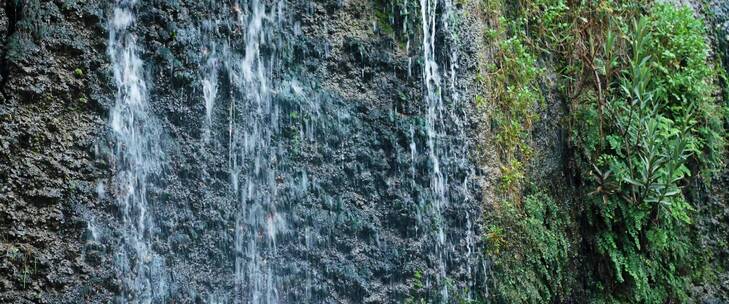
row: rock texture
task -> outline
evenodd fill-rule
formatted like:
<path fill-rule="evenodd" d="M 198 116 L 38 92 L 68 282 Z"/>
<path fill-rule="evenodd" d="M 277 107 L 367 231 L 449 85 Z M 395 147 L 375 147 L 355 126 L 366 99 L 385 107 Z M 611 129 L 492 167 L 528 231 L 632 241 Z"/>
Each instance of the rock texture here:
<path fill-rule="evenodd" d="M 275 180 L 287 225 L 277 240 L 277 252 L 266 255 L 275 272 L 282 303 L 401 303 L 418 286 L 417 273 L 428 277 L 438 271 L 418 203 L 430 187 L 424 116 L 421 37 L 417 27 L 402 32 L 403 14 L 388 20 L 389 1 L 341 0 L 289 0 L 282 9 L 286 22 L 275 36 L 276 45 L 263 51 L 276 53 L 277 63 L 272 69 L 276 103 L 281 106 L 280 131 L 272 140 L 278 174 Z M 114 258 L 121 241 L 119 207 L 115 204 L 113 139 L 108 120 L 116 92 L 108 53 L 108 25 L 115 1 L 85 0 L 0 0 L 0 303 L 109 303 L 118 300 L 123 287 Z M 230 181 L 229 162 L 230 110 L 237 93 L 230 75 L 224 68 L 216 75 L 220 93 L 212 113 L 209 142 L 204 143 L 205 113 L 201 68 L 215 41 L 221 54 L 225 42 L 233 54 L 245 53 L 245 30 L 236 19 L 236 1 L 141 1 L 135 6 L 136 22 L 131 29 L 139 39 L 139 55 L 144 61 L 151 111 L 163 127 L 164 169 L 155 178 L 149 192 L 156 224 L 151 248 L 163 257 L 168 268 L 169 303 L 227 303 L 245 295 L 235 294 L 235 222 L 240 206 Z M 482 203 L 495 183 L 488 155 L 476 155 L 488 132 L 473 101 L 483 25 L 460 0 L 451 33 L 439 29 L 437 55 L 444 76 L 452 65 L 455 77 L 444 80 L 444 100 L 455 123 L 445 128 L 443 141 L 452 157 L 442 160 L 449 173 L 448 188 L 453 203 L 442 212 L 447 228 L 447 275 L 456 291 L 485 291 L 486 266 L 480 248 Z M 565 133 L 558 123 L 565 113 L 555 95 L 535 131 L 540 168 L 530 168 L 540 180 L 549 181 L 567 203 L 571 187 Z M 699 220 L 719 261 L 729 260 L 725 241 L 729 224 L 726 189 L 728 173 L 704 194 L 708 203 L 700 210 L 709 215 Z M 729 63 L 729 4 L 716 0 L 709 5 L 716 13 L 717 52 Z M 709 303 L 725 303 L 729 278 L 722 276 L 718 285 L 698 290 Z M 410 23 L 419 24 L 419 11 L 410 11 Z"/>
<path fill-rule="evenodd" d="M 102 260 L 85 258 L 84 235 L 86 224 L 82 215 L 84 209 L 95 202 L 95 180 L 110 173 L 96 160 L 94 144 L 104 129 L 104 109 L 100 105 L 109 89 L 103 69 L 105 65 L 103 29 L 103 11 L 95 4 L 84 5 L 44 1 L 3 1 L 0 16 L 2 27 L 1 91 L 0 122 L 0 242 L 0 301 L 7 303 L 35 303 L 48 302 L 51 298 L 65 294 L 72 288 L 83 285 L 92 290 L 96 287 L 88 283 L 104 277 L 106 267 Z M 87 71 L 80 78 L 74 75 L 75 68 Z M 103 297 L 104 291 L 92 292 Z"/>
<path fill-rule="evenodd" d="M 724 273 L 720 273 L 706 286 L 697 287 L 695 291 L 704 303 L 724 303 L 729 302 L 729 243 L 726 238 L 729 234 L 729 193 L 726 188 L 729 183 L 729 162 L 714 183 L 706 188 L 700 188 L 695 200 L 701 202 L 698 207 L 699 214 L 697 222 L 704 246 L 714 255 L 710 257 L 713 269 L 723 269 Z M 707 23 L 708 31 L 713 34 L 713 41 L 715 56 L 724 64 L 724 68 L 729 71 L 729 2 L 716 0 L 706 3 L 705 11 L 709 13 L 707 17 Z M 724 89 L 725 100 L 728 96 L 726 87 Z"/>
<path fill-rule="evenodd" d="M 426 135 L 423 126 L 424 106 L 418 33 L 383 28 L 377 13 L 388 6 L 368 1 L 289 1 L 283 10 L 288 20 L 277 49 L 282 65 L 275 70 L 276 102 L 281 105 L 281 133 L 272 141 L 279 150 L 277 190 L 286 202 L 287 228 L 277 240 L 277 253 L 270 256 L 282 302 L 341 303 L 398 303 L 412 293 L 415 273 L 435 274 L 432 240 L 419 224 L 423 215 L 414 206 L 429 187 Z M 0 144 L 0 303 L 110 303 L 123 291 L 115 260 L 115 251 L 120 245 L 120 218 L 111 177 L 115 172 L 108 116 L 116 93 L 107 49 L 108 24 L 113 4 L 108 1 L 4 1 L 0 13 L 0 38 L 2 42 Z M 149 198 L 156 221 L 152 249 L 166 259 L 171 303 L 232 302 L 234 298 L 234 259 L 235 217 L 239 208 L 230 182 L 228 145 L 229 109 L 235 95 L 228 72 L 219 72 L 220 93 L 214 109 L 210 143 L 202 144 L 205 113 L 200 70 L 211 39 L 229 39 L 232 53 L 245 52 L 244 30 L 234 20 L 236 5 L 205 1 L 141 1 L 135 6 L 136 22 L 133 27 L 145 65 L 151 110 L 163 127 L 164 170 L 155 178 Z M 452 84 L 463 107 L 455 107 L 455 97 L 444 100 L 458 110 L 459 124 L 447 128 L 444 143 L 459 148 L 452 151 L 468 156 L 442 160 L 449 171 L 449 190 L 455 202 L 443 212 L 448 228 L 448 276 L 456 291 L 479 287 L 485 276 L 479 262 L 481 198 L 480 171 L 472 163 L 467 147 L 475 145 L 477 118 L 469 85 L 475 76 L 475 26 L 470 19 L 452 33 L 462 38 L 458 45 L 444 42 L 454 39 L 440 32 L 438 54 L 444 75 L 452 62 L 456 73 Z M 316 104 L 321 113 L 314 123 L 295 116 L 305 114 L 305 103 Z M 311 143 L 296 137 L 311 126 Z M 411 159 L 411 143 L 416 144 L 418 155 Z M 452 46 L 461 56 L 448 57 Z"/>

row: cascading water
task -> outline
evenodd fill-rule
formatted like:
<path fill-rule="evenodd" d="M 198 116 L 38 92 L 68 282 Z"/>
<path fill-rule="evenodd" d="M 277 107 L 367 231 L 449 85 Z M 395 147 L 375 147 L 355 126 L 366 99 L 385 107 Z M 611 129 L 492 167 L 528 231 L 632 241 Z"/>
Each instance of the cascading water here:
<path fill-rule="evenodd" d="M 474 200 L 469 193 L 468 185 L 474 174 L 468 163 L 468 145 L 464 144 L 466 137 L 463 119 L 463 109 L 466 105 L 457 103 L 460 101 L 456 87 L 456 79 L 458 54 L 455 48 L 451 47 L 449 53 L 450 66 L 449 71 L 450 93 L 448 105 L 444 104 L 443 91 L 443 82 L 436 57 L 437 25 L 442 24 L 442 31 L 447 35 L 451 35 L 446 42 L 455 42 L 452 26 L 454 10 L 450 0 L 420 0 L 422 34 L 424 99 L 427 108 L 426 113 L 425 127 L 428 158 L 429 188 L 426 205 L 422 207 L 428 216 L 427 226 L 431 241 L 431 250 L 435 258 L 435 285 L 430 288 L 439 290 L 437 301 L 448 304 L 451 300 L 451 289 L 448 265 L 453 262 L 451 256 L 459 256 L 460 260 L 465 266 L 468 280 L 466 289 L 476 284 L 471 264 L 476 262 L 477 257 L 472 252 L 474 233 L 469 211 L 462 206 L 453 206 L 463 214 L 458 215 L 462 222 L 455 223 L 464 231 L 455 235 L 455 239 L 450 239 L 452 224 L 446 220 L 447 209 L 451 208 L 451 202 L 465 202 Z M 462 187 L 455 186 L 458 175 L 463 175 Z M 460 242 L 465 242 L 465 252 L 456 252 Z M 472 294 L 462 294 L 462 290 L 457 290 L 460 297 L 470 299 Z"/>
<path fill-rule="evenodd" d="M 164 261 L 152 248 L 151 243 L 155 236 L 155 221 L 149 209 L 148 193 L 156 174 L 160 173 L 162 152 L 158 144 L 160 133 L 160 127 L 148 109 L 147 87 L 144 78 L 143 62 L 137 55 L 136 36 L 129 31 L 134 23 L 133 9 L 136 1 L 117 1 L 110 23 L 109 54 L 113 65 L 114 77 L 117 88 L 116 102 L 110 114 L 111 128 L 115 136 L 113 164 L 115 168 L 116 202 L 121 211 L 122 235 L 121 244 L 115 258 L 120 271 L 119 277 L 122 282 L 122 290 L 117 300 L 122 303 L 147 303 L 163 301 L 167 294 L 167 278 Z"/>
<path fill-rule="evenodd" d="M 245 29 L 245 52 L 243 58 L 234 57 L 226 63 L 237 95 L 230 107 L 230 148 L 229 146 L 231 180 L 239 202 L 239 207 L 235 227 L 235 273 L 236 303 L 241 303 L 244 299 L 253 304 L 263 303 L 270 304 L 279 302 L 279 290 L 273 262 L 276 256 L 276 239 L 278 234 L 285 231 L 286 221 L 279 209 L 280 200 L 277 195 L 277 186 L 276 151 L 271 139 L 278 131 L 279 107 L 272 100 L 272 65 L 276 64 L 275 57 L 275 47 L 271 41 L 275 28 L 283 17 L 280 13 L 283 3 L 278 3 L 268 7 L 258 0 L 253 0 L 241 6 L 236 3 L 233 8 L 237 15 L 237 25 Z M 267 53 L 262 52 L 265 47 Z"/>
<path fill-rule="evenodd" d="M 421 87 L 424 98 L 404 114 L 390 95 L 382 94 L 382 103 L 332 85 L 326 76 L 350 71 L 331 66 L 332 74 L 314 74 L 314 68 L 337 56 L 341 64 L 349 64 L 349 53 L 360 59 L 347 76 L 366 84 L 373 57 L 355 40 L 343 42 L 334 50 L 329 42 L 306 36 L 319 31 L 317 24 L 300 22 L 295 10 L 307 10 L 317 4 L 266 0 L 240 0 L 223 3 L 207 2 L 199 7 L 209 10 L 187 28 L 176 28 L 177 38 L 168 48 L 189 48 L 194 55 L 185 59 L 194 76 L 192 96 L 176 105 L 197 110 L 197 118 L 154 119 L 149 99 L 133 30 L 140 31 L 133 18 L 134 1 L 119 1 L 111 19 L 109 49 L 119 90 L 111 121 L 115 131 L 118 194 L 111 193 L 124 207 L 124 242 L 118 260 L 124 282 L 119 302 L 159 303 L 192 300 L 213 303 L 316 303 L 397 301 L 405 296 L 413 271 L 425 270 L 428 290 L 423 296 L 434 302 L 450 303 L 455 289 L 471 287 L 475 229 L 470 215 L 477 214 L 478 198 L 473 198 L 472 165 L 467 159 L 467 147 L 454 83 L 457 64 L 450 62 L 451 92 L 442 92 L 449 80 L 440 74 L 436 53 L 436 34 L 451 8 L 442 0 L 420 0 L 423 32 L 422 62 L 408 38 L 402 78 L 394 80 L 414 96 Z M 150 64 L 151 96 L 164 96 L 169 68 Z M 417 14 L 407 16 L 403 30 L 417 31 Z M 185 192 L 170 186 L 183 181 L 201 188 Z M 190 155 L 178 152 L 178 147 L 187 144 L 194 138 Z M 196 274 L 194 267 L 203 267 L 215 280 Z M 422 83 L 409 70 L 422 67 Z M 199 193 L 203 202 L 188 203 L 190 195 Z M 170 115 L 171 110 L 154 106 L 159 115 Z M 160 183 L 162 202 L 157 202 L 156 185 Z M 217 242 L 203 241 L 199 231 Z M 207 251 L 191 247 L 201 245 L 212 247 Z M 160 143 L 163 130 L 167 141 Z M 139 19 L 148 20 L 141 10 Z M 457 60 L 453 51 L 449 60 Z"/>
<path fill-rule="evenodd" d="M 440 289 L 443 303 L 448 301 L 448 290 L 444 282 L 446 278 L 446 263 L 445 258 L 446 235 L 442 213 L 447 203 L 446 192 L 447 185 L 440 167 L 440 153 L 438 139 L 439 126 L 442 122 L 442 102 L 440 84 L 440 77 L 435 56 L 435 42 L 438 0 L 420 0 L 423 38 L 423 79 L 425 87 L 425 99 L 427 107 L 426 117 L 427 149 L 431 168 L 430 172 L 430 190 L 429 205 L 425 207 L 428 211 L 434 236 L 433 249 L 437 258 L 437 283 Z"/>

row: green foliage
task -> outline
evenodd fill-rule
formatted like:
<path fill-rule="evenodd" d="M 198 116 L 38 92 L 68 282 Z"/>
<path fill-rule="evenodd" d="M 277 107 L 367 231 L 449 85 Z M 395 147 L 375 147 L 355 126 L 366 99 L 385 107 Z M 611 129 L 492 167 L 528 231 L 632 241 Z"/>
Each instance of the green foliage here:
<path fill-rule="evenodd" d="M 422 295 L 424 291 L 425 287 L 423 280 L 423 275 L 422 271 L 418 270 L 414 274 L 412 281 L 413 288 L 411 290 L 411 295 L 405 299 L 404 304 L 423 304 L 427 303 L 425 299 Z"/>
<path fill-rule="evenodd" d="M 5 252 L 1 255 L 9 264 L 8 275 L 13 274 L 20 285 L 25 289 L 29 287 L 28 285 L 32 284 L 32 278 L 38 275 L 38 268 L 36 254 L 35 250 L 30 246 L 26 244 L 17 245 L 0 243 L 0 252 Z"/>
<path fill-rule="evenodd" d="M 508 2 L 485 1 L 483 7 L 492 26 L 484 35 L 485 40 L 498 47 L 483 83 L 496 92 L 495 122 L 496 142 L 502 156 L 501 193 L 508 193 L 503 201 L 486 214 L 490 225 L 484 236 L 488 253 L 494 258 L 495 292 L 498 301 L 512 303 L 543 303 L 563 300 L 569 296 L 577 276 L 567 272 L 571 257 L 564 251 L 573 239 L 568 232 L 576 230 L 575 216 L 560 210 L 561 205 L 542 198 L 544 208 L 557 215 L 541 223 L 532 195 L 521 204 L 523 184 L 529 183 L 530 175 L 523 170 L 532 152 L 529 135 L 540 97 L 536 84 L 543 73 L 536 67 L 537 56 L 555 67 L 558 91 L 568 101 L 570 140 L 575 160 L 574 173 L 584 204 L 574 211 L 576 216 L 584 220 L 578 237 L 587 240 L 583 249 L 590 301 L 601 303 L 689 303 L 689 287 L 710 277 L 705 254 L 695 239 L 694 208 L 684 193 L 688 184 L 707 183 L 722 165 L 726 134 L 723 127 L 728 109 L 717 101 L 719 75 L 709 62 L 709 49 L 702 21 L 695 18 L 689 9 L 647 2 L 611 0 L 520 0 Z M 487 99 L 480 97 L 476 100 L 481 106 Z M 544 269 L 552 270 L 546 277 Z"/>
<path fill-rule="evenodd" d="M 484 33 L 486 39 L 497 45 L 497 50 L 494 55 L 495 64 L 487 66 L 488 77 L 480 78 L 491 91 L 492 101 L 495 106 L 490 113 L 496 130 L 494 142 L 498 148 L 501 159 L 501 181 L 500 190 L 508 199 L 519 198 L 524 176 L 524 165 L 529 159 L 533 152 L 529 142 L 533 124 L 537 117 L 536 111 L 543 100 L 537 81 L 543 72 L 538 66 L 536 57 L 523 42 L 523 34 L 510 34 L 506 31 L 510 24 L 501 18 L 498 24 L 505 23 L 505 27 L 495 27 Z M 498 2 L 493 2 L 486 8 L 492 14 L 496 14 L 502 4 Z M 483 97 L 477 95 L 476 100 L 478 104 L 483 105 L 485 101 Z"/>
<path fill-rule="evenodd" d="M 422 304 L 441 303 L 441 300 L 435 300 L 427 295 L 431 290 L 428 289 L 424 281 L 425 277 L 422 271 L 417 270 L 410 281 L 412 285 L 409 296 L 404 300 L 403 304 Z M 446 278 L 446 287 L 452 296 L 451 300 L 447 303 L 470 304 L 477 304 L 484 303 L 480 298 L 472 298 L 468 289 L 460 289 L 456 288 L 450 279 Z"/>
<path fill-rule="evenodd" d="M 536 80 L 542 71 L 537 67 L 535 55 L 530 54 L 518 37 L 514 36 L 501 42 L 499 47 L 501 59 L 498 70 L 493 73 L 494 85 L 498 93 L 496 100 L 499 110 L 494 116 L 498 127 L 496 141 L 508 159 L 517 154 L 528 155 L 532 152 L 526 141 L 529 136 L 528 132 L 536 118 L 535 107 L 542 99 Z"/>
<path fill-rule="evenodd" d="M 74 76 L 78 78 L 83 78 L 84 74 L 83 70 L 79 68 L 78 68 L 74 70 Z"/>
<path fill-rule="evenodd" d="M 576 121 L 579 127 L 572 138 L 583 153 L 583 178 L 587 185 L 588 218 L 594 233 L 594 248 L 601 270 L 596 276 L 602 281 L 595 296 L 601 301 L 647 303 L 686 302 L 692 277 L 701 271 L 701 255 L 690 236 L 691 218 L 694 209 L 684 196 L 682 188 L 696 171 L 691 164 L 699 164 L 708 175 L 719 166 L 723 145 L 720 113 L 713 99 L 713 73 L 707 62 L 707 48 L 701 22 L 695 19 L 688 9 L 678 9 L 669 5 L 656 5 L 647 16 L 642 17 L 620 35 L 608 34 L 626 38 L 618 43 L 625 46 L 623 62 L 616 62 L 621 72 L 615 81 L 608 83 L 605 89 L 605 104 L 594 98 L 580 105 Z M 605 119 L 599 125 L 595 123 L 602 114 Z M 615 62 L 614 58 L 607 56 L 606 62 Z"/>
<path fill-rule="evenodd" d="M 694 17 L 688 8 L 677 9 L 669 5 L 659 5 L 654 8 L 650 18 L 652 25 L 652 38 L 648 46 L 649 54 L 654 60 L 654 66 L 656 77 L 656 97 L 665 101 L 666 115 L 670 118 L 682 122 L 688 130 L 688 145 L 694 161 L 700 164 L 704 176 L 708 177 L 721 167 L 724 147 L 723 131 L 724 111 L 716 102 L 714 93 L 718 91 L 717 83 L 717 73 L 708 63 L 709 48 L 706 43 L 705 29 L 702 22 Z"/>
<path fill-rule="evenodd" d="M 506 303 L 547 303 L 558 301 L 565 295 L 570 294 L 571 278 L 566 270 L 574 252 L 569 237 L 569 228 L 575 224 L 569 221 L 570 217 L 560 204 L 555 203 L 548 195 L 539 193 L 525 197 L 522 208 L 510 202 L 503 202 L 493 214 L 492 223 L 486 237 L 488 252 L 493 258 L 493 266 L 497 275 L 492 282 L 494 286 L 494 301 Z"/>
<path fill-rule="evenodd" d="M 523 19 L 501 17 L 511 11 L 511 7 L 500 1 L 484 1 L 481 6 L 493 24 L 484 34 L 485 40 L 495 46 L 492 64 L 484 64 L 487 75 L 478 79 L 489 89 L 493 106 L 489 112 L 494 130 L 494 141 L 500 156 L 500 168 L 499 201 L 493 205 L 485 215 L 488 227 L 484 237 L 487 253 L 492 257 L 494 278 L 490 281 L 493 291 L 489 300 L 501 303 L 547 303 L 560 300 L 570 293 L 573 278 L 566 271 L 574 252 L 567 231 L 568 227 L 574 227 L 571 216 L 547 195 L 541 193 L 523 197 L 524 186 L 528 176 L 525 165 L 530 162 L 533 152 L 531 135 L 538 111 L 545 102 L 538 83 L 545 71 L 538 65 L 536 53 L 530 45 Z M 475 100 L 481 107 L 488 101 L 479 95 Z"/>

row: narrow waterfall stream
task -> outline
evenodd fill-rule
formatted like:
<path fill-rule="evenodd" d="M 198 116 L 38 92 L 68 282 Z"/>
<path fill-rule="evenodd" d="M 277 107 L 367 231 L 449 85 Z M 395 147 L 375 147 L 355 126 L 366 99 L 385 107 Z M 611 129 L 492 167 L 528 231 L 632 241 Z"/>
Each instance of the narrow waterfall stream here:
<path fill-rule="evenodd" d="M 425 202 L 429 205 L 425 207 L 428 211 L 433 231 L 433 250 L 437 258 L 437 286 L 441 291 L 442 301 L 448 302 L 448 291 L 445 285 L 446 271 L 445 251 L 446 241 L 446 224 L 443 219 L 443 210 L 448 202 L 446 195 L 446 184 L 441 167 L 441 153 L 439 139 L 439 126 L 442 122 L 442 115 L 443 107 L 441 95 L 441 80 L 435 56 L 435 42 L 438 0 L 420 0 L 423 38 L 423 79 L 425 87 L 425 99 L 427 106 L 426 120 L 427 148 L 430 165 L 430 195 Z"/>
<path fill-rule="evenodd" d="M 449 73 L 450 87 L 449 105 L 444 104 L 444 83 L 436 54 L 438 26 L 442 26 L 445 35 L 451 35 L 449 28 L 452 6 L 449 0 L 420 0 L 420 7 L 422 26 L 422 44 L 424 99 L 427 107 L 425 125 L 427 137 L 427 150 L 429 162 L 429 194 L 425 200 L 426 205 L 422 207 L 427 211 L 431 236 L 431 249 L 436 258 L 434 262 L 436 266 L 435 283 L 431 288 L 439 290 L 438 302 L 445 303 L 450 302 L 448 270 L 451 257 L 465 253 L 454 251 L 458 242 L 465 241 L 468 247 L 466 254 L 467 265 L 474 264 L 470 260 L 472 240 L 469 214 L 466 210 L 466 235 L 458 236 L 466 239 L 450 239 L 450 223 L 445 220 L 445 213 L 450 203 L 458 203 L 468 195 L 467 189 L 468 175 L 463 180 L 464 185 L 462 193 L 450 193 L 449 179 L 455 179 L 459 168 L 449 168 L 449 166 L 461 166 L 468 162 L 466 145 L 462 145 L 464 133 L 448 133 L 448 125 L 460 127 L 463 114 L 455 86 L 457 53 L 454 48 L 444 47 L 451 60 Z M 438 15 L 439 10 L 444 13 Z"/>
<path fill-rule="evenodd" d="M 341 39 L 336 47 L 324 39 L 340 30 L 323 31 L 313 17 L 323 12 L 314 3 L 267 0 L 243 0 L 227 3 L 201 2 L 194 14 L 198 21 L 171 29 L 175 49 L 187 49 L 186 58 L 171 59 L 169 49 L 153 50 L 134 33 L 147 26 L 139 20 L 153 20 L 152 3 L 118 0 L 109 19 L 109 51 L 118 90 L 109 121 L 114 132 L 114 195 L 121 211 L 122 239 L 106 238 L 106 242 L 120 243 L 116 267 L 123 284 L 116 298 L 119 303 L 152 303 L 183 302 L 272 304 L 285 303 L 399 302 L 415 296 L 443 304 L 476 296 L 471 290 L 483 284 L 482 257 L 474 250 L 479 228 L 472 217 L 480 212 L 476 170 L 468 155 L 468 126 L 457 80 L 459 51 L 450 38 L 452 6 L 448 0 L 421 0 L 405 11 L 406 53 L 393 76 L 390 68 L 375 72 L 390 53 L 362 37 Z M 193 81 L 178 90 L 161 81 L 190 66 Z M 140 55 L 154 53 L 178 65 L 175 69 L 149 64 Z M 362 88 L 356 94 L 347 78 L 370 84 L 373 77 L 390 89 Z M 150 106 L 168 99 L 171 93 L 179 106 Z M 348 58 L 337 67 L 324 65 L 335 58 Z M 422 79 L 410 71 L 421 68 Z M 169 116 L 181 107 L 185 113 Z M 450 69 L 442 72 L 440 62 Z"/>
<path fill-rule="evenodd" d="M 136 36 L 130 31 L 135 22 L 133 12 L 135 1 L 118 1 L 109 23 L 109 53 L 113 67 L 113 75 L 117 88 L 116 101 L 110 115 L 110 123 L 115 139 L 113 162 L 116 174 L 114 180 L 117 207 L 121 209 L 123 226 L 121 233 L 123 240 L 121 247 L 115 250 L 115 261 L 120 270 L 119 278 L 122 282 L 121 290 L 116 301 L 123 303 L 155 303 L 165 301 L 167 294 L 167 278 L 164 259 L 151 248 L 151 239 L 155 238 L 155 218 L 149 207 L 150 203 L 148 192 L 161 169 L 161 159 L 163 154 L 158 143 L 161 127 L 149 110 L 147 87 L 144 77 L 144 65 L 137 53 Z"/>
<path fill-rule="evenodd" d="M 234 87 L 235 96 L 230 106 L 229 129 L 230 143 L 230 169 L 231 179 L 239 205 L 235 226 L 235 272 L 236 304 L 245 299 L 254 304 L 263 303 L 270 304 L 279 303 L 279 289 L 273 262 L 277 257 L 276 237 L 286 229 L 286 221 L 281 209 L 276 180 L 280 173 L 276 166 L 279 152 L 272 141 L 273 137 L 278 135 L 280 109 L 273 99 L 274 84 L 272 79 L 273 65 L 278 63 L 275 57 L 277 52 L 273 39 L 282 16 L 276 14 L 283 2 L 267 5 L 257 0 L 253 0 L 241 7 L 234 4 L 238 25 L 245 30 L 245 52 L 242 58 L 235 56 L 226 58 L 225 62 Z"/>

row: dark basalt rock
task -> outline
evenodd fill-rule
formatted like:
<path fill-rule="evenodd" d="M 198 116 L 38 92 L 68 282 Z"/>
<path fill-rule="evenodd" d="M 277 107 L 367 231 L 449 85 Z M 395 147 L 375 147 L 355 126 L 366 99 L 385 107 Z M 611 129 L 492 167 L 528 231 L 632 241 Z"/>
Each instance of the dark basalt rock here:
<path fill-rule="evenodd" d="M 727 186 L 729 182 L 729 166 L 726 166 L 715 180 L 707 187 L 701 184 L 692 185 L 692 200 L 702 203 L 697 205 L 698 214 L 696 222 L 702 244 L 712 255 L 711 260 L 713 269 L 722 269 L 724 272 L 717 272 L 717 277 L 714 281 L 703 286 L 696 286 L 693 291 L 703 303 L 724 303 L 729 302 L 729 252 L 725 239 L 729 232 L 729 192 Z M 713 34 L 714 53 L 725 67 L 729 69 L 729 3 L 725 1 L 715 0 L 707 3 L 707 9 L 711 14 L 707 19 L 708 32 Z M 723 88 L 726 96 L 727 88 Z"/>
<path fill-rule="evenodd" d="M 283 84 L 273 98 L 281 109 L 282 132 L 271 140 L 286 156 L 275 161 L 280 173 L 275 179 L 287 215 L 288 231 L 280 236 L 276 264 L 282 301 L 322 303 L 396 303 L 408 296 L 415 271 L 432 272 L 425 239 L 413 206 L 429 184 L 423 116 L 424 109 L 417 41 L 406 55 L 399 41 L 373 28 L 373 4 L 367 1 L 289 1 L 286 8 L 290 23 L 271 49 L 286 66 L 274 77 Z M 3 1 L 0 11 L 0 40 L 2 47 L 0 127 L 0 258 L 0 293 L 0 303 L 110 303 L 122 288 L 114 261 L 119 242 L 121 225 L 111 178 L 115 165 L 111 157 L 112 138 L 108 120 L 116 92 L 108 54 L 108 25 L 114 1 Z M 204 1 L 141 1 L 135 5 L 136 22 L 131 30 L 138 37 L 139 55 L 145 62 L 150 110 L 163 126 L 164 172 L 154 179 L 149 196 L 156 221 L 152 249 L 164 257 L 169 273 L 171 303 L 196 303 L 232 300 L 234 227 L 238 206 L 229 180 L 227 145 L 228 106 L 235 93 L 224 70 L 219 75 L 219 99 L 214 110 L 210 146 L 200 144 L 204 118 L 200 66 L 206 46 L 201 36 L 225 37 L 231 41 L 231 52 L 244 53 L 244 32 L 235 25 L 206 23 L 208 19 L 232 17 L 229 4 Z M 472 166 L 453 163 L 453 193 L 466 191 L 474 195 L 445 211 L 451 238 L 463 236 L 466 211 L 473 216 L 474 227 L 478 227 L 480 187 L 475 174 L 462 190 Z M 461 47 L 458 87 L 464 100 L 472 100 L 466 84 L 473 79 L 475 44 L 465 40 Z M 463 266 L 462 256 L 453 254 L 449 275 L 460 288 L 473 279 Z M 415 140 L 420 152 L 415 180 L 410 177 L 409 143 Z M 306 116 L 303 96 L 320 105 L 318 118 Z M 467 116 L 465 133 L 476 131 L 476 122 Z M 309 143 L 299 133 L 309 126 L 313 132 Z M 467 243 L 455 243 L 451 252 L 465 252 Z M 408 78 L 408 55 L 413 57 L 412 76 Z M 464 28 L 464 38 L 473 30 Z M 438 52 L 446 56 L 445 45 Z"/>
<path fill-rule="evenodd" d="M 86 250 L 82 242 L 82 227 L 86 226 L 82 211 L 96 202 L 95 180 L 111 173 L 97 166 L 93 147 L 105 125 L 103 114 L 94 108 L 95 100 L 89 100 L 89 92 L 100 92 L 105 84 L 93 72 L 80 79 L 73 76 L 73 70 L 78 68 L 89 71 L 106 63 L 105 51 L 96 47 L 105 45 L 105 38 L 96 31 L 101 27 L 89 27 L 89 22 L 100 18 L 87 18 L 88 13 L 77 5 L 60 8 L 58 2 L 36 1 L 2 1 L 0 13 L 0 40 L 2 44 L 1 72 L 0 133 L 0 229 L 0 270 L 3 274 L 0 279 L 0 303 L 57 303 L 66 295 L 75 302 L 80 300 L 68 292 L 84 285 L 99 290 L 93 295 L 103 301 L 111 296 L 104 281 L 88 282 L 110 276 L 109 257 L 105 255 L 106 262 L 89 264 L 84 257 Z"/>
<path fill-rule="evenodd" d="M 288 225 L 277 239 L 277 253 L 268 261 L 276 270 L 282 303 L 400 303 L 411 293 L 415 273 L 433 274 L 432 239 L 423 236 L 422 213 L 415 207 L 429 186 L 427 144 L 419 41 L 412 41 L 408 51 L 400 37 L 378 29 L 372 1 L 292 0 L 286 2 L 287 26 L 262 53 L 275 53 L 281 66 L 274 69 L 279 91 L 272 96 L 280 111 L 280 132 L 272 136 L 277 174 L 273 180 Z M 114 260 L 121 241 L 120 212 L 111 178 L 117 165 L 113 159 L 113 138 L 108 119 L 117 91 L 108 52 L 109 19 L 114 1 L 86 0 L 0 0 L 0 218 L 0 303 L 111 303 L 123 289 Z M 245 53 L 244 30 L 231 22 L 210 23 L 209 19 L 232 19 L 231 1 L 172 0 L 168 1 L 139 1 L 135 6 L 136 22 L 130 30 L 138 37 L 139 55 L 144 60 L 150 110 L 162 126 L 163 170 L 152 180 L 148 196 L 156 223 L 150 247 L 164 258 L 170 279 L 170 303 L 233 302 L 235 218 L 240 208 L 230 181 L 227 127 L 231 101 L 239 96 L 228 73 L 221 68 L 209 144 L 201 145 L 205 116 L 200 67 L 208 50 L 205 39 L 228 39 L 231 53 Z M 459 49 L 455 89 L 460 95 L 462 124 L 447 127 L 444 142 L 455 150 L 472 146 L 465 157 L 441 160 L 449 172 L 449 191 L 457 199 L 443 211 L 449 242 L 448 275 L 458 289 L 483 286 L 486 275 L 479 264 L 483 184 L 492 183 L 476 152 L 485 129 L 472 101 L 476 93 L 477 54 L 482 33 L 476 17 L 460 12 L 461 26 L 453 30 L 459 42 L 439 31 L 437 54 L 444 71 L 450 62 L 449 45 Z M 553 181 L 557 192 L 569 195 L 570 184 L 564 175 L 565 132 L 557 125 L 564 112 L 556 100 L 543 114 L 536 132 L 538 154 L 545 155 L 538 178 Z M 718 51 L 729 63 L 729 4 L 715 0 Z M 729 214 L 720 212 L 700 221 L 715 241 L 726 235 Z M 716 184 L 707 208 L 726 211 L 728 174 Z M 707 291 L 709 303 L 723 300 L 720 291 Z M 475 244 L 466 243 L 467 221 L 471 222 Z M 411 160 L 410 142 L 416 145 L 418 154 Z M 450 95 L 444 94 L 446 104 L 454 103 Z M 412 58 L 411 72 L 408 76 L 408 56 Z M 317 111 L 310 111 L 310 102 L 318 105 Z M 729 256 L 724 247 L 716 254 Z"/>
<path fill-rule="evenodd" d="M 722 57 L 722 61 L 726 66 L 729 65 L 729 2 L 715 0 L 710 3 L 710 10 L 713 14 L 713 20 L 715 35 L 718 42 L 716 50 L 718 54 Z"/>

